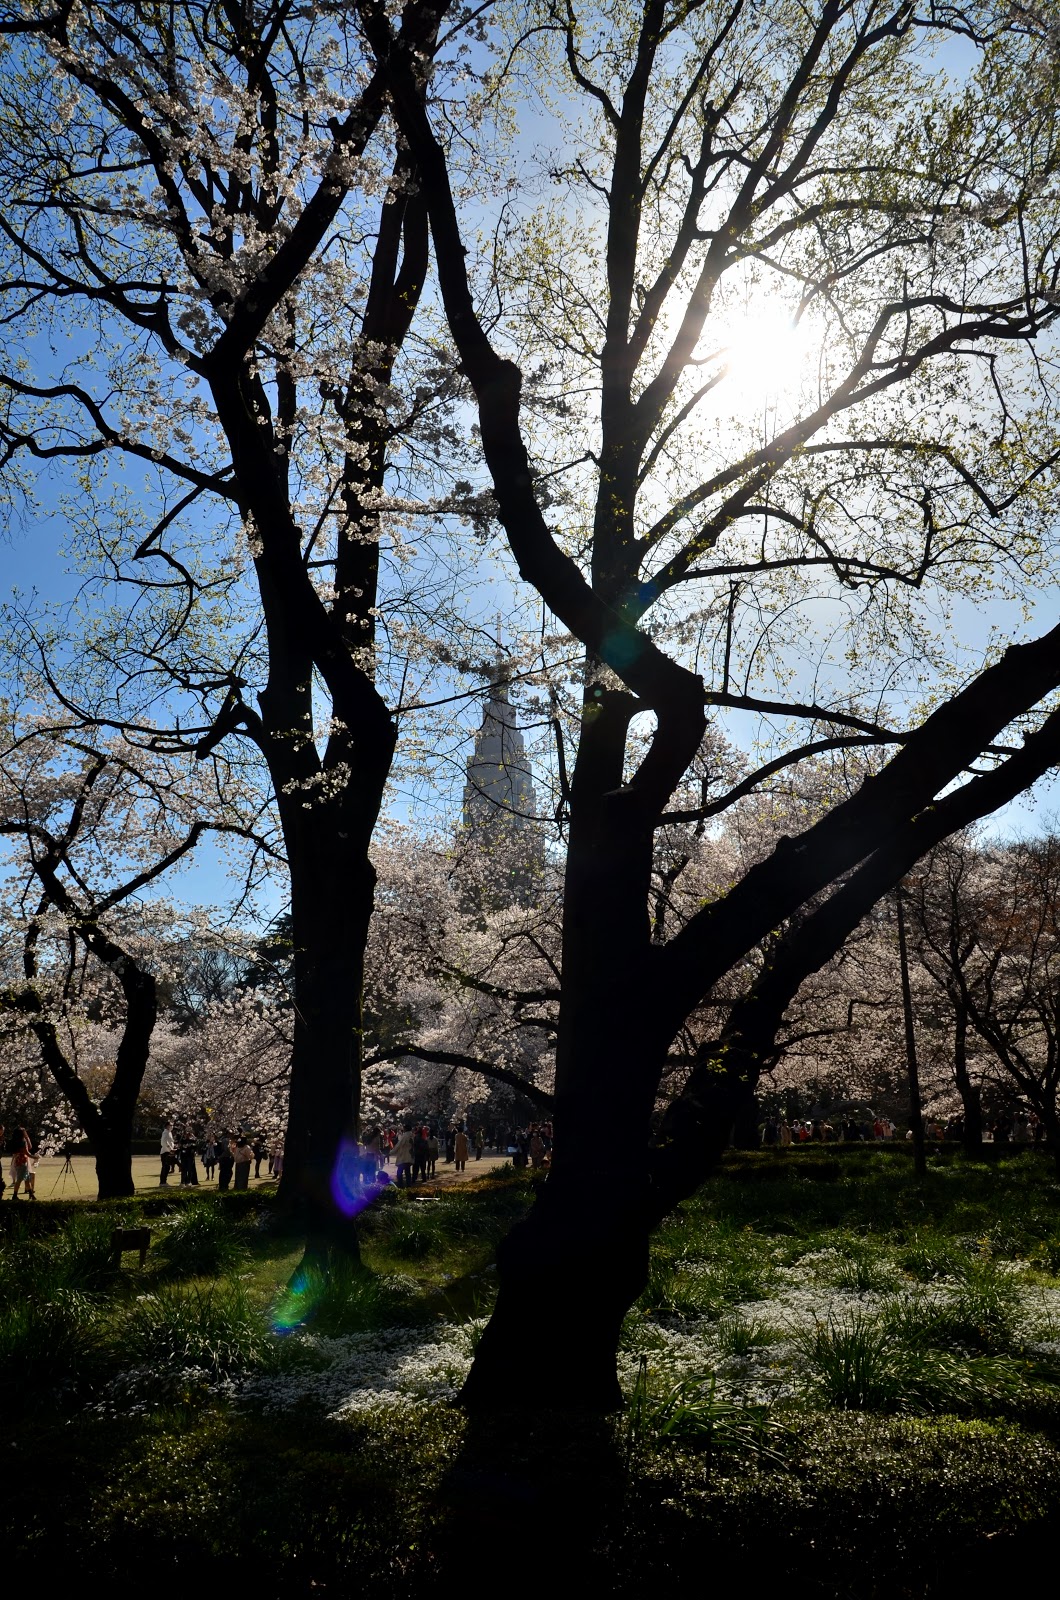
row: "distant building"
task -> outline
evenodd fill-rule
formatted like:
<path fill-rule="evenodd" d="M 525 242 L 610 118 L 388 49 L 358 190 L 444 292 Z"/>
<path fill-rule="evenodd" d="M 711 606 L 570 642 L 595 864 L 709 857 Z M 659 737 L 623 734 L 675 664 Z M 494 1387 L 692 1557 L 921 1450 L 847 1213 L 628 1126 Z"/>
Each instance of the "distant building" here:
<path fill-rule="evenodd" d="M 527 904 L 533 897 L 544 866 L 544 844 L 532 774 L 515 709 L 509 699 L 509 683 L 504 664 L 499 660 L 491 677 L 483 718 L 467 765 L 463 804 L 463 823 L 474 844 L 496 858 L 498 873 L 495 888 L 498 903 L 511 899 Z"/>

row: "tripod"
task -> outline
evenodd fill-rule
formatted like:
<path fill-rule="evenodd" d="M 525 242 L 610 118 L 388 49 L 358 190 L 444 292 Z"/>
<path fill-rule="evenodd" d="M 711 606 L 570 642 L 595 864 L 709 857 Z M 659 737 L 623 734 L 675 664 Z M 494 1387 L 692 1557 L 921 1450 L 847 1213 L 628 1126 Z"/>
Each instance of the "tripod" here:
<path fill-rule="evenodd" d="M 71 1154 L 68 1150 L 64 1152 L 65 1158 L 59 1174 L 60 1184 L 60 1193 L 64 1194 L 68 1176 L 72 1178 L 80 1196 L 81 1192 L 76 1172 L 73 1166 Z"/>

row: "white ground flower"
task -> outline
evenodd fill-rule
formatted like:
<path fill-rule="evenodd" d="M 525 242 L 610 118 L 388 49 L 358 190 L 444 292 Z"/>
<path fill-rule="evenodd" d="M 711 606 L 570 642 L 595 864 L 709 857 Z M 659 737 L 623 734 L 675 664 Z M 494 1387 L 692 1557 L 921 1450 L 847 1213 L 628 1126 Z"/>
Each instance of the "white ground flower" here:
<path fill-rule="evenodd" d="M 415 1401 L 445 1401 L 454 1398 L 470 1366 L 471 1346 L 465 1327 L 448 1325 L 433 1329 L 389 1329 L 329 1339 L 309 1336 L 308 1344 L 316 1356 L 328 1358 L 328 1365 L 320 1370 L 251 1378 L 242 1385 L 242 1399 L 267 1411 L 285 1410 L 307 1403 L 321 1407 L 329 1418 L 339 1419 L 384 1406 Z"/>

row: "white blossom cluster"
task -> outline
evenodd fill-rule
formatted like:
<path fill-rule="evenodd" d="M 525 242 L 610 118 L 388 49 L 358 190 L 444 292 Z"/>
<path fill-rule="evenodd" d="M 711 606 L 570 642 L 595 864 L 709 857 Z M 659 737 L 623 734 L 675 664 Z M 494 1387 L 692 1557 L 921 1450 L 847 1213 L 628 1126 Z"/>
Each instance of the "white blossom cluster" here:
<path fill-rule="evenodd" d="M 252 1377 L 241 1386 L 241 1402 L 269 1411 L 285 1410 L 308 1404 L 320 1408 L 332 1419 L 348 1418 L 360 1412 L 416 1402 L 444 1402 L 454 1398 L 471 1364 L 471 1329 L 481 1324 L 466 1324 L 462 1326 L 444 1325 L 429 1330 L 400 1327 L 330 1339 L 311 1334 L 289 1336 L 301 1338 L 314 1361 L 325 1363 L 316 1370 L 298 1370 L 280 1375 Z"/>

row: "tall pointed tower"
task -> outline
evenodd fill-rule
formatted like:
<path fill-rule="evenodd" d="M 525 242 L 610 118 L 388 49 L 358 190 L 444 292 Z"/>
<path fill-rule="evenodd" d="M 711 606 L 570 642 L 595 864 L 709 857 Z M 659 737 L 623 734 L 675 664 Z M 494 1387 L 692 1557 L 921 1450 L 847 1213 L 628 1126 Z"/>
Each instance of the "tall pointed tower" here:
<path fill-rule="evenodd" d="M 544 841 L 537 815 L 535 788 L 515 709 L 510 702 L 507 666 L 499 653 L 491 678 L 483 717 L 467 767 L 463 801 L 463 825 L 479 847 L 496 855 L 498 870 L 496 888 L 499 902 L 509 898 L 524 903 L 533 898 L 533 885 L 540 877 L 544 861 Z"/>

